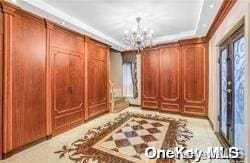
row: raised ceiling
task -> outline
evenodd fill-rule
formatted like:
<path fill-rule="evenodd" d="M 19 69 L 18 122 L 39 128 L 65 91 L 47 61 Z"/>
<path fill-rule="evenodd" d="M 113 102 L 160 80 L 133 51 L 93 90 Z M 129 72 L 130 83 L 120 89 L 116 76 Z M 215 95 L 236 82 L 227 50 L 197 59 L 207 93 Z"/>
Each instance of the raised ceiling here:
<path fill-rule="evenodd" d="M 122 50 L 127 49 L 123 42 L 123 31 L 126 29 L 130 29 L 137 24 L 136 23 L 135 18 L 139 16 L 142 17 L 143 25 L 155 30 L 155 39 L 154 43 L 162 43 L 187 38 L 197 37 L 206 35 L 206 34 L 223 0 L 15 0 L 18 5 L 33 12 L 69 27 L 105 42 L 109 44 L 114 48 L 118 50 Z"/>

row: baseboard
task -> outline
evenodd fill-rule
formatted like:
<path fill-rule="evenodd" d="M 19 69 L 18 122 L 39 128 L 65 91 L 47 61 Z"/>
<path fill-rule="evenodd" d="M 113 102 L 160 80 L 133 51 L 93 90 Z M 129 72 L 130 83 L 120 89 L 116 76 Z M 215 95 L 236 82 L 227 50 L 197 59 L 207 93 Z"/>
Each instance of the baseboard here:
<path fill-rule="evenodd" d="M 141 107 L 141 105 L 137 104 L 129 104 L 129 106 L 136 107 Z"/>
<path fill-rule="evenodd" d="M 13 151 L 11 151 L 7 153 L 3 153 L 3 155 L 2 159 L 6 159 L 16 154 L 29 148 L 33 146 L 37 145 L 42 142 L 45 142 L 47 140 L 47 136 L 46 136 L 44 137 L 43 137 L 39 139 L 34 141 L 22 146 L 12 150 Z"/>
<path fill-rule="evenodd" d="M 210 118 L 208 116 L 208 120 L 210 125 L 213 130 L 214 130 L 214 125 Z"/>
<path fill-rule="evenodd" d="M 215 132 L 215 134 L 220 143 L 222 147 L 229 148 L 229 146 L 227 142 L 225 140 L 220 134 L 219 132 Z"/>

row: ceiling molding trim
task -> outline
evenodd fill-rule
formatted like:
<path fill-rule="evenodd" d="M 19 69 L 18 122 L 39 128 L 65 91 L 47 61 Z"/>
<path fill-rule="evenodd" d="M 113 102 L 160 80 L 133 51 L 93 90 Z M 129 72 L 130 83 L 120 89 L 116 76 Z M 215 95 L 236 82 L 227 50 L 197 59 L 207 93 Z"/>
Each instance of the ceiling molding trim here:
<path fill-rule="evenodd" d="M 169 42 L 178 41 L 182 39 L 186 39 L 195 37 L 195 31 L 193 30 L 189 31 L 188 31 L 173 35 L 169 35 L 165 36 L 157 37 L 154 42 L 156 44 L 166 43 Z"/>
<path fill-rule="evenodd" d="M 207 34 L 207 38 L 210 39 L 212 37 L 219 27 L 224 20 L 227 15 L 232 8 L 236 2 L 238 0 L 224 0 L 222 3 L 221 7 L 220 7 L 218 12 L 217 13 L 215 18 Z"/>
<path fill-rule="evenodd" d="M 16 4 L 19 5 L 24 2 L 31 6 L 39 9 L 42 11 L 43 11 L 50 15 L 45 16 L 50 19 L 51 19 L 51 16 L 55 17 L 60 20 L 64 22 L 65 22 L 65 27 L 67 24 L 71 24 L 67 26 L 70 27 L 74 26 L 80 28 L 79 31 L 80 32 L 84 34 L 106 43 L 112 45 L 112 47 L 118 50 L 121 50 L 121 48 L 125 48 L 124 44 L 101 32 L 90 26 L 78 20 L 59 10 L 40 0 L 23 0 L 23 2 L 19 3 Z M 20 6 L 18 7 L 22 7 L 24 6 Z M 53 20 L 51 21 L 56 21 L 54 20 Z"/>
<path fill-rule="evenodd" d="M 199 27 L 200 27 L 200 23 L 203 7 L 204 9 L 205 0 L 202 0 L 201 5 L 199 12 L 199 13 L 196 24 L 195 31 L 195 35 L 197 35 Z"/>

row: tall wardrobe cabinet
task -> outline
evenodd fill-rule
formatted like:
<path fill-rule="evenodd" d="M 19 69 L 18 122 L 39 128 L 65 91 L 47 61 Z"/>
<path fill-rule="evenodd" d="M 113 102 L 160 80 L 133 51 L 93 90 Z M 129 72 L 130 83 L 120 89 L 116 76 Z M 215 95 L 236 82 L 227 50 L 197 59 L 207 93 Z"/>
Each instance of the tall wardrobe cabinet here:
<path fill-rule="evenodd" d="M 160 111 L 165 111 L 177 113 L 201 116 L 207 116 L 208 88 L 208 44 L 206 40 L 186 40 L 178 43 L 174 43 L 165 45 L 160 45 L 157 47 L 145 49 L 142 53 L 142 102 L 142 107 L 147 108 L 156 109 Z"/>
<path fill-rule="evenodd" d="M 26 146 L 46 139 L 50 137 L 66 131 L 85 122 L 84 121 L 108 111 L 109 97 L 109 89 L 108 85 L 109 75 L 109 46 L 105 44 L 54 23 L 48 20 L 35 15 L 4 1 L 0 1 L 0 75 L 0 95 L 1 99 L 0 106 L 0 158 L 7 155 L 12 151 L 21 149 Z"/>
<path fill-rule="evenodd" d="M 34 141 L 42 138 L 47 135 L 46 114 L 46 57 L 47 53 L 46 48 L 46 27 L 44 20 L 33 16 L 25 12 L 21 12 L 8 6 L 3 6 L 3 28 L 4 32 L 3 39 L 3 104 L 3 135 L 3 153 L 7 153 L 12 150 Z"/>

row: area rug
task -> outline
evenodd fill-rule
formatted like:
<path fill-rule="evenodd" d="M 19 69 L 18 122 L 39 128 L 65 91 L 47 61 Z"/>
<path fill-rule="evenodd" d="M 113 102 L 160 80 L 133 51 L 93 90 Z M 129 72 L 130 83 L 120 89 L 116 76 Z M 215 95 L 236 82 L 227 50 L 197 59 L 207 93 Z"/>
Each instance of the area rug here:
<path fill-rule="evenodd" d="M 170 118 L 163 116 L 148 114 L 129 113 L 127 112 L 120 115 L 112 121 L 93 129 L 89 130 L 84 137 L 73 142 L 71 146 L 63 146 L 61 150 L 54 152 L 58 154 L 60 158 L 68 156 L 72 160 L 77 163 L 87 163 L 91 162 L 106 163 L 123 163 L 146 162 L 153 162 L 157 163 L 172 162 L 175 160 L 151 160 L 145 157 L 145 149 L 148 147 L 154 147 L 157 149 L 173 148 L 178 146 L 186 146 L 186 142 L 192 138 L 192 133 L 186 128 L 187 120 Z"/>

